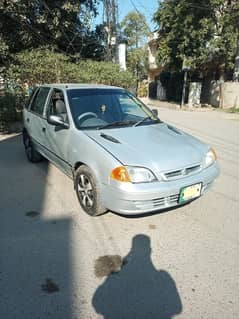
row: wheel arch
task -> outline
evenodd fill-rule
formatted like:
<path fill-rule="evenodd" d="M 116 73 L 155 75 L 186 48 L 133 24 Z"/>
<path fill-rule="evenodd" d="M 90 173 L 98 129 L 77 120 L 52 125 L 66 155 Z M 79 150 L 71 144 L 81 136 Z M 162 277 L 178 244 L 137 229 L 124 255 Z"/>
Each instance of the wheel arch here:
<path fill-rule="evenodd" d="M 85 166 L 89 168 L 93 174 L 94 177 L 96 182 L 98 183 L 99 182 L 98 179 L 98 175 L 95 170 L 96 170 L 96 168 L 94 169 L 92 166 L 94 165 L 89 165 L 89 163 L 87 164 L 84 162 L 78 161 L 74 164 L 73 169 L 73 175 L 74 189 L 76 189 L 76 181 L 75 176 L 76 172 L 81 166 Z"/>
<path fill-rule="evenodd" d="M 24 146 L 25 144 L 25 140 L 28 135 L 29 137 L 29 134 L 26 128 L 24 127 L 23 126 L 22 133 L 22 138 Z"/>
<path fill-rule="evenodd" d="M 23 135 L 28 134 L 28 132 L 26 128 L 24 126 L 22 129 L 22 133 Z"/>
<path fill-rule="evenodd" d="M 75 175 L 78 168 L 84 165 L 88 167 L 89 167 L 88 165 L 83 162 L 78 161 L 78 162 L 75 163 L 72 170 L 73 178 L 74 185 L 74 189 L 76 189 L 76 182 Z"/>

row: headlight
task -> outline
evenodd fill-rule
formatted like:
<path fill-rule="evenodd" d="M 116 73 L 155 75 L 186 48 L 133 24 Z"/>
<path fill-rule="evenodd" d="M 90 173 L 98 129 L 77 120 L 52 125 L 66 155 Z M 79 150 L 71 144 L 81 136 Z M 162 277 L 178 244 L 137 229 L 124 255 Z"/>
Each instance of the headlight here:
<path fill-rule="evenodd" d="M 210 148 L 210 149 L 207 154 L 205 158 L 205 163 L 204 161 L 205 168 L 210 166 L 211 165 L 217 160 L 217 156 L 215 151 L 213 150 L 215 149 Z"/>
<path fill-rule="evenodd" d="M 152 182 L 156 180 L 156 178 L 153 173 L 149 170 L 145 168 L 137 167 L 127 167 L 127 170 L 130 177 L 132 183 L 137 183 Z"/>
<path fill-rule="evenodd" d="M 114 169 L 111 173 L 111 178 L 122 182 L 142 183 L 156 181 L 156 178 L 152 172 L 146 168 L 136 167 L 127 166 L 127 167 L 122 166 Z"/>

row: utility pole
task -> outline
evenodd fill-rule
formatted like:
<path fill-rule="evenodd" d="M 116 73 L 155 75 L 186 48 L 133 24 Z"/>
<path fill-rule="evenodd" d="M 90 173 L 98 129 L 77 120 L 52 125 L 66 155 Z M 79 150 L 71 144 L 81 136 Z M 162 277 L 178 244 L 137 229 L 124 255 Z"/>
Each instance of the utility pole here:
<path fill-rule="evenodd" d="M 183 86 L 182 97 L 181 104 L 181 108 L 184 106 L 185 102 L 186 89 L 187 81 L 188 70 L 186 70 L 188 69 L 184 70 L 184 81 Z"/>
<path fill-rule="evenodd" d="M 118 56 L 117 52 L 118 44 L 118 5 L 117 0 L 104 0 L 103 3 L 104 8 L 103 9 L 104 14 L 103 15 L 103 23 L 105 26 L 105 33 L 106 53 L 106 61 L 110 61 L 115 63 L 118 62 Z"/>
<path fill-rule="evenodd" d="M 190 66 L 188 65 L 188 61 L 186 57 L 185 57 L 183 61 L 182 70 L 183 72 L 184 70 L 184 80 L 183 85 L 182 98 L 180 107 L 182 108 L 184 106 L 185 102 L 186 91 L 187 81 L 188 73 L 190 70 Z"/>

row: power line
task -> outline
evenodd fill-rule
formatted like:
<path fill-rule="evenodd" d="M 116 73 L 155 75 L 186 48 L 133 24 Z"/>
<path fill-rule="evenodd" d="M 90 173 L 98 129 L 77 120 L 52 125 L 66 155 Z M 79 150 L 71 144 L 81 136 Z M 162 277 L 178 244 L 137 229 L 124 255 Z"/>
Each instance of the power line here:
<path fill-rule="evenodd" d="M 142 14 L 138 9 L 132 0 L 130 0 L 131 3 L 136 12 L 140 15 L 142 15 Z"/>

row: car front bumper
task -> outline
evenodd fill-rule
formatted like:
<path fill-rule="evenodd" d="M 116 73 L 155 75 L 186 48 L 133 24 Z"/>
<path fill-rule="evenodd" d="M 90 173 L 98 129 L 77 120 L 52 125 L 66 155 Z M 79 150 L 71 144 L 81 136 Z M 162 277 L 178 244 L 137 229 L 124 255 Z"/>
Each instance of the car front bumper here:
<path fill-rule="evenodd" d="M 102 191 L 103 203 L 105 207 L 110 210 L 116 212 L 126 215 L 142 214 L 144 213 L 156 211 L 176 206 L 180 206 L 179 200 L 180 190 L 185 187 L 199 183 L 202 183 L 201 195 L 208 191 L 219 174 L 219 168 L 218 163 L 214 163 L 213 165 L 205 169 L 194 175 L 189 176 L 177 180 L 169 181 L 162 181 L 158 182 L 137 184 L 116 182 L 112 180 L 109 185 L 102 185 Z"/>

